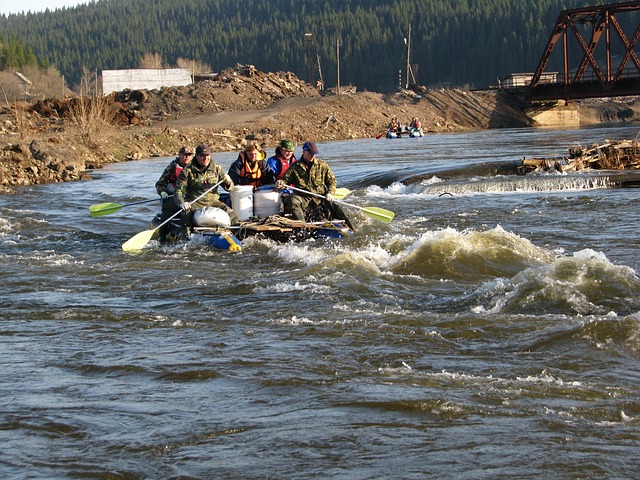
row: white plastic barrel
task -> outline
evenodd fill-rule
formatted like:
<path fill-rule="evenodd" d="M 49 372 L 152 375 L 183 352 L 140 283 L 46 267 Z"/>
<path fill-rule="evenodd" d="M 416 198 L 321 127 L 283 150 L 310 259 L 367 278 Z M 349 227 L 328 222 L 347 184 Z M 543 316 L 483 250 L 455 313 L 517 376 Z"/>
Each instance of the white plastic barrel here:
<path fill-rule="evenodd" d="M 268 188 L 262 187 L 253 193 L 253 206 L 255 215 L 261 218 L 266 218 L 272 215 L 280 215 L 280 193 L 274 188 Z"/>
<path fill-rule="evenodd" d="M 237 215 L 240 221 L 247 221 L 253 214 L 253 186 L 249 185 L 245 186 L 241 185 L 236 185 L 230 193 L 232 208 Z"/>

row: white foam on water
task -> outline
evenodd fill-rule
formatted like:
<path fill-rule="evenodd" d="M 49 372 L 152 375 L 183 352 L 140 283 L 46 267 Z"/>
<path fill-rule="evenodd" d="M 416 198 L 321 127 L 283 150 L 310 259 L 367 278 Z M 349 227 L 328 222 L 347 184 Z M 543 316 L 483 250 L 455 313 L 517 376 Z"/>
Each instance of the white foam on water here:
<path fill-rule="evenodd" d="M 509 279 L 502 278 L 487 282 L 474 292 L 480 297 L 491 297 L 488 302 L 471 309 L 476 313 L 499 313 L 506 307 L 534 311 L 537 306 L 544 311 L 560 309 L 572 314 L 588 315 L 592 314 L 616 317 L 620 312 L 612 309 L 611 302 L 619 303 L 619 308 L 626 308 L 640 296 L 640 279 L 631 267 L 612 264 L 603 253 L 585 249 L 568 256 L 558 257 L 543 265 L 526 268 Z"/>
<path fill-rule="evenodd" d="M 12 223 L 8 219 L 1 217 L 0 218 L 0 238 L 1 238 L 7 234 L 11 233 L 14 231 L 14 227 Z"/>
<path fill-rule="evenodd" d="M 327 251 L 316 248 L 311 248 L 307 245 L 304 244 L 288 243 L 287 244 L 280 246 L 276 249 L 276 255 L 285 262 L 296 263 L 300 263 L 306 265 L 317 265 L 322 263 L 329 257 Z"/>
<path fill-rule="evenodd" d="M 410 186 L 404 184 L 399 182 L 395 182 L 388 187 L 386 189 L 376 185 L 369 185 L 365 190 L 365 196 L 369 198 L 369 197 L 378 198 L 390 198 L 394 196 L 406 194 L 407 193 L 411 193 Z"/>
<path fill-rule="evenodd" d="M 566 381 L 560 378 L 555 377 L 549 374 L 545 370 L 538 375 L 529 375 L 525 377 L 515 377 L 520 382 L 537 384 L 538 385 L 551 385 L 564 387 L 568 386 L 575 387 L 582 387 L 584 383 L 576 381 Z"/>
<path fill-rule="evenodd" d="M 401 367 L 391 367 L 387 366 L 378 368 L 377 372 L 384 374 L 407 374 L 413 372 L 413 368 L 403 361 Z"/>
<path fill-rule="evenodd" d="M 299 282 L 279 282 L 273 285 L 262 286 L 258 286 L 254 289 L 256 293 L 279 293 L 299 291 L 309 291 L 313 293 L 332 293 L 332 287 L 315 283 L 312 278 L 311 283 L 303 284 Z"/>
<path fill-rule="evenodd" d="M 571 191 L 580 191 L 609 188 L 611 183 L 608 177 L 591 175 L 539 174 L 517 177 L 511 176 L 477 177 L 444 181 L 423 181 L 419 185 L 422 189 L 418 192 L 423 195 L 440 195 L 444 193 L 455 195 L 467 195 L 491 193 L 513 193 Z"/>

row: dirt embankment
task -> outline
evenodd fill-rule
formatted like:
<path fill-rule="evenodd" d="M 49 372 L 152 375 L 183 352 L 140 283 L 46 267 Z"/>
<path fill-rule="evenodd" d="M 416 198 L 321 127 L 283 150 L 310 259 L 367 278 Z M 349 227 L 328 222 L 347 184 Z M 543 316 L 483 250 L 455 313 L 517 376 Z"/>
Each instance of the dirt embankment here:
<path fill-rule="evenodd" d="M 320 142 L 371 137 L 385 130 L 390 118 L 394 116 L 407 125 L 414 116 L 421 120 L 426 133 L 467 131 L 490 128 L 522 127 L 532 125 L 532 121 L 524 112 L 518 100 L 505 93 L 494 91 L 475 92 L 459 90 L 402 91 L 387 95 L 370 92 L 322 95 L 315 89 L 289 72 L 263 73 L 249 65 L 226 70 L 213 79 L 183 87 L 118 92 L 106 98 L 115 113 L 113 121 L 117 126 L 94 129 L 89 133 L 72 113 L 78 100 L 55 99 L 5 107 L 0 118 L 0 193 L 11 193 L 14 186 L 75 180 L 85 177 L 90 170 L 108 163 L 158 156 L 174 155 L 182 144 L 193 147 L 200 143 L 208 143 L 214 151 L 240 150 L 248 140 L 257 140 L 271 151 L 281 139 L 292 139 L 298 146 L 308 139 Z"/>

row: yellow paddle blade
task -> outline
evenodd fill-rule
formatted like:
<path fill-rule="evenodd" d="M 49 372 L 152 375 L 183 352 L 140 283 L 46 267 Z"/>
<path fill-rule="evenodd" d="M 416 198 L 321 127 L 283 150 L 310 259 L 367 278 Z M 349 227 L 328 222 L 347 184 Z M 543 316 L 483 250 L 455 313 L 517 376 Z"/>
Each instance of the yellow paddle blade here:
<path fill-rule="evenodd" d="M 100 204 L 91 205 L 89 208 L 90 215 L 93 217 L 98 217 L 110 214 L 116 212 L 121 209 L 123 205 L 118 203 L 102 203 Z"/>
<path fill-rule="evenodd" d="M 393 219 L 395 214 L 392 211 L 377 207 L 359 207 L 366 215 L 372 218 L 386 223 L 390 223 Z"/>
<path fill-rule="evenodd" d="M 340 200 L 344 198 L 350 194 L 351 192 L 349 189 L 345 188 L 337 188 L 335 193 L 334 194 L 334 198 Z"/>
<path fill-rule="evenodd" d="M 156 229 L 143 231 L 137 234 L 132 237 L 122 245 L 122 250 L 128 253 L 138 251 L 145 247 L 152 237 Z"/>

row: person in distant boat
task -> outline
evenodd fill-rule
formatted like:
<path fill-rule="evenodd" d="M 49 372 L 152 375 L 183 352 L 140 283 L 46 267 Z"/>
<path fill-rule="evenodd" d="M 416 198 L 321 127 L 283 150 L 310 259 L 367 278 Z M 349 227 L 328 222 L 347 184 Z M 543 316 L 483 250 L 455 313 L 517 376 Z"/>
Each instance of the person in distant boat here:
<path fill-rule="evenodd" d="M 416 117 L 413 117 L 410 124 L 409 128 L 409 132 L 410 134 L 414 134 L 416 133 L 420 135 L 420 137 L 423 133 L 423 131 L 420 120 Z"/>
<path fill-rule="evenodd" d="M 282 177 L 293 163 L 297 161 L 294 153 L 295 147 L 292 141 L 288 140 L 282 140 L 275 150 L 275 155 L 269 158 L 267 162 L 268 173 L 270 178 L 266 183 L 274 183 Z"/>
<path fill-rule="evenodd" d="M 193 214 L 196 210 L 207 206 L 220 208 L 228 213 L 232 224 L 240 223 L 238 217 L 232 209 L 220 200 L 217 187 L 196 202 L 191 202 L 216 184 L 222 181 L 222 185 L 228 192 L 234 188 L 234 183 L 229 175 L 225 174 L 222 166 L 212 161 L 210 146 L 201 143 L 196 149 L 194 160 L 182 170 L 177 180 L 174 198 L 176 204 L 183 211 L 181 218 L 183 229 L 182 234 L 187 238 L 187 230 L 193 226 Z"/>
<path fill-rule="evenodd" d="M 323 195 L 325 199 L 298 192 L 284 197 L 284 213 L 296 220 L 307 221 L 320 221 L 328 218 L 333 219 L 344 220 L 348 227 L 353 229 L 350 221 L 339 204 L 335 202 L 333 196 L 336 191 L 336 178 L 328 164 L 317 157 L 318 149 L 314 142 L 307 141 L 303 146 L 303 153 L 300 159 L 289 167 L 283 176 L 276 183 L 276 188 L 281 191 L 289 185 L 316 194 Z"/>
<path fill-rule="evenodd" d="M 256 142 L 249 142 L 241 152 L 235 162 L 231 164 L 228 173 L 235 185 L 252 185 L 256 188 L 264 184 L 273 183 L 271 180 L 272 176 L 269 173 L 265 159 L 266 155 L 265 153 Z"/>
<path fill-rule="evenodd" d="M 164 222 L 180 209 L 173 199 L 169 198 L 174 194 L 178 177 L 183 168 L 190 163 L 193 153 L 190 148 L 186 146 L 182 146 L 179 150 L 177 157 L 168 164 L 155 185 L 157 192 L 161 197 L 162 206 L 160 222 Z M 166 242 L 166 236 L 171 226 L 167 224 L 160 227 L 158 232 L 160 244 Z"/>
<path fill-rule="evenodd" d="M 397 117 L 393 117 L 387 127 L 388 132 L 400 133 L 400 125 L 397 119 Z"/>

